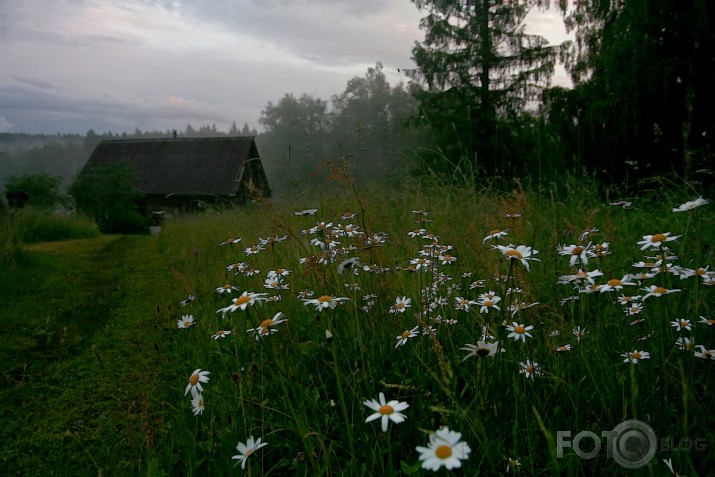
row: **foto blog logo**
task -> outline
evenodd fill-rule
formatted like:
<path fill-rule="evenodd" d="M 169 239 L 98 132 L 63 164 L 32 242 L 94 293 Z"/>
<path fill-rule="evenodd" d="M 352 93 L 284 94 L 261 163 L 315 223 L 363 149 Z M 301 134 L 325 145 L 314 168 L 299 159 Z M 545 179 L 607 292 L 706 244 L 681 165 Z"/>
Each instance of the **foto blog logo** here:
<path fill-rule="evenodd" d="M 565 448 L 572 448 L 578 457 L 585 459 L 591 459 L 600 453 L 603 444 L 601 438 L 606 438 L 606 455 L 624 468 L 635 469 L 645 466 L 652 460 L 658 451 L 686 451 L 693 450 L 702 451 L 707 448 L 707 442 L 701 438 L 692 440 L 687 438 L 681 439 L 676 443 L 675 439 L 664 438 L 659 440 L 651 426 L 639 420 L 632 419 L 622 422 L 609 431 L 602 431 L 600 436 L 590 431 L 581 431 L 572 438 L 571 431 L 557 431 L 557 458 L 563 458 Z M 593 449 L 589 443 L 593 441 Z"/>

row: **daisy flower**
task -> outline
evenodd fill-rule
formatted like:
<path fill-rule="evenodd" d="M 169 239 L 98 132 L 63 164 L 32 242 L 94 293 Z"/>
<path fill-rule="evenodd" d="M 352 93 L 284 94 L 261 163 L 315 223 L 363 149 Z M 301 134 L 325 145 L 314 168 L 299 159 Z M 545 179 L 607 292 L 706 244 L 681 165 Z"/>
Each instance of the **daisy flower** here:
<path fill-rule="evenodd" d="M 238 297 L 232 299 L 232 304 L 227 307 L 221 309 L 217 311 L 223 313 L 224 315 L 228 312 L 233 312 L 239 309 L 245 311 L 248 306 L 252 306 L 256 303 L 259 303 L 266 300 L 265 295 L 268 295 L 265 293 L 252 293 L 245 291 Z"/>
<path fill-rule="evenodd" d="M 572 330 L 572 334 L 577 338 L 577 341 L 581 341 L 579 340 L 584 337 L 589 333 L 586 328 L 581 329 L 581 326 L 577 326 Z"/>
<path fill-rule="evenodd" d="M 633 303 L 625 308 L 625 312 L 626 316 L 632 316 L 641 312 L 643 308 L 643 305 L 639 303 Z"/>
<path fill-rule="evenodd" d="M 197 299 L 196 296 L 189 294 L 187 298 L 187 299 L 181 301 L 180 304 L 183 307 L 185 307 L 190 303 L 196 300 Z"/>
<path fill-rule="evenodd" d="M 236 238 L 230 237 L 219 244 L 221 245 L 236 244 L 240 242 L 243 239 L 240 237 Z"/>
<path fill-rule="evenodd" d="M 525 267 L 530 272 L 529 261 L 540 261 L 539 259 L 532 257 L 540 252 L 529 247 L 524 245 L 520 245 L 515 247 L 512 245 L 507 246 L 493 245 L 492 247 L 499 250 L 505 257 L 511 260 L 519 260 Z"/>
<path fill-rule="evenodd" d="M 339 275 L 343 274 L 347 271 L 351 270 L 357 275 L 362 267 L 362 265 L 359 257 L 351 257 L 344 260 L 337 265 L 336 270 Z"/>
<path fill-rule="evenodd" d="M 446 265 L 451 264 L 457 261 L 457 258 L 453 256 L 448 253 L 442 253 L 438 255 L 438 259 L 442 265 Z"/>
<path fill-rule="evenodd" d="M 558 283 L 561 284 L 566 284 L 570 283 L 577 284 L 594 284 L 595 282 L 594 278 L 596 277 L 603 276 L 603 274 L 600 270 L 586 271 L 579 269 L 576 274 L 566 275 L 560 276 Z"/>
<path fill-rule="evenodd" d="M 506 338 L 512 338 L 516 341 L 522 340 L 521 341 L 525 342 L 526 337 L 533 337 L 528 331 L 533 330 L 535 326 L 529 325 L 530 326 L 525 326 L 516 322 L 511 322 L 513 323 L 505 328 L 510 332 Z"/>
<path fill-rule="evenodd" d="M 369 416 L 365 421 L 367 423 L 380 418 L 382 431 L 387 433 L 388 422 L 391 421 L 397 424 L 405 421 L 407 417 L 401 412 L 408 408 L 409 404 L 395 400 L 392 400 L 386 403 L 384 393 L 380 392 L 379 395 L 379 402 L 375 400 L 366 400 L 363 404 L 375 412 Z"/>
<path fill-rule="evenodd" d="M 622 305 L 627 305 L 633 301 L 641 299 L 640 295 L 636 295 L 630 296 L 621 295 L 617 300 Z"/>
<path fill-rule="evenodd" d="M 507 461 L 507 467 L 506 471 L 508 474 L 511 470 L 512 471 L 516 472 L 517 468 L 521 465 L 519 458 L 508 458 Z"/>
<path fill-rule="evenodd" d="M 228 330 L 218 330 L 217 332 L 210 337 L 214 339 L 215 340 L 217 340 L 221 338 L 224 338 L 232 333 Z"/>
<path fill-rule="evenodd" d="M 192 388 L 191 393 L 192 391 L 192 397 L 191 404 L 194 417 L 195 416 L 203 413 L 205 408 L 203 395 L 199 392 Z"/>
<path fill-rule="evenodd" d="M 564 352 L 569 351 L 572 349 L 572 345 L 571 344 L 567 344 L 562 346 L 557 346 L 555 349 L 555 351 L 560 352 Z"/>
<path fill-rule="evenodd" d="M 398 297 L 394 305 L 390 307 L 389 312 L 395 314 L 404 313 L 407 308 L 411 307 L 411 299 L 405 296 L 401 297 Z"/>
<path fill-rule="evenodd" d="M 419 459 L 422 463 L 422 468 L 429 470 L 436 471 L 443 466 L 449 470 L 461 467 L 461 460 L 466 460 L 470 454 L 471 450 L 466 442 L 460 442 L 462 435 L 461 433 L 449 430 L 447 427 L 443 427 L 430 436 L 428 447 L 417 446 L 416 449 L 420 454 Z"/>
<path fill-rule="evenodd" d="M 241 462 L 241 468 L 245 469 L 246 462 L 249 457 L 257 450 L 267 445 L 267 442 L 262 443 L 260 438 L 254 440 L 253 436 L 250 436 L 245 444 L 239 442 L 236 448 L 237 448 L 239 454 L 232 457 L 233 460 L 237 460 Z"/>
<path fill-rule="evenodd" d="M 287 319 L 281 319 L 283 315 L 283 312 L 277 312 L 272 319 L 264 319 L 258 327 L 253 329 L 248 329 L 247 332 L 251 332 L 255 334 L 256 341 L 261 338 L 278 332 L 278 330 L 273 327 L 281 323 L 288 321 Z"/>
<path fill-rule="evenodd" d="M 625 276 L 621 279 L 614 278 L 607 280 L 606 284 L 602 285 L 600 289 L 600 293 L 608 292 L 618 290 L 618 291 L 622 290 L 624 286 L 634 286 L 637 284 L 629 281 L 630 276 Z"/>
<path fill-rule="evenodd" d="M 505 352 L 505 349 L 499 347 L 499 343 L 498 341 L 491 343 L 479 340 L 476 345 L 472 344 L 465 344 L 465 346 L 459 349 L 469 352 L 463 359 L 463 361 L 471 357 L 481 358 L 494 356 L 498 352 Z"/>
<path fill-rule="evenodd" d="M 681 319 L 674 321 L 670 322 L 671 326 L 675 328 L 677 332 L 678 331 L 682 331 L 684 329 L 690 331 L 691 331 L 691 324 L 690 320 L 682 319 Z"/>
<path fill-rule="evenodd" d="M 199 392 L 203 392 L 203 388 L 200 383 L 208 383 L 209 379 L 208 375 L 211 373 L 208 371 L 203 371 L 198 367 L 191 375 L 188 383 L 185 389 L 185 396 L 191 390 L 195 389 Z"/>
<path fill-rule="evenodd" d="M 668 289 L 654 285 L 652 285 L 649 287 L 641 288 L 642 291 L 648 292 L 643 296 L 643 300 L 645 300 L 651 296 L 660 297 L 664 295 L 682 291 L 679 289 Z"/>
<path fill-rule="evenodd" d="M 663 459 L 663 463 L 664 462 L 671 472 L 671 474 L 675 476 L 676 477 L 680 477 L 680 474 L 676 471 L 675 471 L 672 463 L 672 459 Z"/>
<path fill-rule="evenodd" d="M 702 359 L 711 360 L 715 360 L 715 350 L 710 350 L 706 349 L 703 345 L 697 345 L 696 347 L 699 351 L 694 352 L 694 356 Z"/>
<path fill-rule="evenodd" d="M 659 233 L 651 235 L 644 235 L 642 240 L 636 243 L 641 246 L 640 250 L 645 250 L 650 247 L 652 247 L 655 249 L 659 249 L 663 243 L 673 241 L 681 236 L 671 236 L 671 232 L 667 232 L 663 233 Z"/>
<path fill-rule="evenodd" d="M 287 234 L 283 236 L 276 235 L 274 236 L 269 236 L 264 239 L 260 237 L 258 237 L 259 244 L 262 246 L 269 245 L 273 245 L 284 241 L 287 239 L 288 235 Z"/>
<path fill-rule="evenodd" d="M 460 296 L 454 298 L 455 301 L 454 305 L 454 309 L 456 310 L 469 311 L 470 306 L 473 306 L 477 304 L 477 301 L 473 300 L 469 300 Z"/>
<path fill-rule="evenodd" d="M 490 231 L 487 236 L 483 238 L 483 244 L 487 242 L 486 241 L 499 238 L 508 235 L 508 231 L 511 229 L 504 229 L 502 230 L 496 229 L 491 231 Z"/>
<path fill-rule="evenodd" d="M 397 341 L 395 348 L 403 346 L 407 343 L 408 339 L 415 337 L 418 335 L 419 326 L 416 326 L 410 330 L 406 330 L 396 337 Z"/>
<path fill-rule="evenodd" d="M 294 215 L 299 216 L 311 216 L 316 214 L 318 210 L 317 208 L 310 208 L 308 209 L 304 209 L 300 211 L 296 211 L 295 210 Z"/>
<path fill-rule="evenodd" d="M 690 338 L 686 337 L 679 337 L 675 342 L 675 346 L 682 350 L 684 350 L 689 351 L 694 349 L 695 347 L 694 341 Z"/>
<path fill-rule="evenodd" d="M 227 284 L 220 287 L 217 287 L 215 290 L 216 293 L 219 294 L 227 293 L 230 294 L 234 291 L 239 291 L 239 287 L 229 284 Z"/>
<path fill-rule="evenodd" d="M 348 298 L 342 297 L 334 297 L 331 295 L 323 295 L 315 299 L 302 299 L 304 305 L 313 305 L 317 311 L 321 311 L 327 308 L 334 309 L 342 301 L 348 300 Z"/>
<path fill-rule="evenodd" d="M 710 326 L 715 325 L 715 319 L 709 319 L 703 316 L 699 316 L 700 320 L 699 323 L 706 324 Z"/>
<path fill-rule="evenodd" d="M 637 364 L 639 360 L 651 358 L 649 352 L 635 350 L 632 352 L 621 353 L 621 357 L 625 357 L 623 363 L 630 363 Z"/>
<path fill-rule="evenodd" d="M 610 255 L 610 244 L 607 242 L 602 242 L 604 243 L 594 245 L 593 250 L 596 256 L 605 256 Z"/>
<path fill-rule="evenodd" d="M 524 374 L 526 378 L 534 380 L 534 377 L 539 377 L 543 374 L 538 363 L 532 360 L 527 360 L 524 362 L 520 363 L 520 368 L 519 373 Z"/>
<path fill-rule="evenodd" d="M 677 207 L 672 209 L 673 212 L 684 212 L 689 211 L 701 206 L 709 203 L 709 200 L 705 199 L 702 197 L 698 197 L 697 199 L 690 201 L 684 203 Z"/>
<path fill-rule="evenodd" d="M 290 285 L 282 282 L 282 278 L 279 276 L 268 277 L 264 282 L 264 288 L 271 289 L 282 290 L 289 289 Z"/>
<path fill-rule="evenodd" d="M 500 310 L 500 307 L 496 304 L 502 299 L 498 296 L 492 296 L 491 299 L 484 299 L 480 300 L 477 304 L 481 307 L 480 309 L 480 313 L 487 313 L 488 315 L 490 309 Z"/>
<path fill-rule="evenodd" d="M 195 321 L 193 315 L 183 315 L 181 320 L 177 320 L 177 326 L 179 329 L 188 328 L 194 325 Z"/>
<path fill-rule="evenodd" d="M 564 256 L 570 256 L 569 265 L 574 267 L 579 260 L 583 265 L 587 265 L 589 258 L 593 258 L 597 255 L 591 250 L 591 242 L 584 246 L 580 245 L 558 245 L 557 250 L 558 254 Z"/>
<path fill-rule="evenodd" d="M 266 248 L 262 245 L 258 244 L 259 245 L 254 245 L 245 249 L 244 252 L 246 255 L 250 255 L 257 254 L 264 250 Z"/>

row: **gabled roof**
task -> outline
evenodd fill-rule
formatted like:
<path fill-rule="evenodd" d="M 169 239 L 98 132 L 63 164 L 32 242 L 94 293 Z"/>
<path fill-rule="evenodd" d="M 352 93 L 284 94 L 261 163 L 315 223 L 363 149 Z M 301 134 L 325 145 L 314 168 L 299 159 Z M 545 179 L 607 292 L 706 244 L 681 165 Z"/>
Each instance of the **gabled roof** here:
<path fill-rule="evenodd" d="M 186 138 L 106 140 L 97 145 L 85 167 L 100 166 L 120 161 L 128 164 L 137 172 L 136 186 L 146 194 L 167 195 L 195 195 L 234 196 L 239 189 L 246 161 L 260 158 L 253 137 L 218 137 L 214 138 Z"/>

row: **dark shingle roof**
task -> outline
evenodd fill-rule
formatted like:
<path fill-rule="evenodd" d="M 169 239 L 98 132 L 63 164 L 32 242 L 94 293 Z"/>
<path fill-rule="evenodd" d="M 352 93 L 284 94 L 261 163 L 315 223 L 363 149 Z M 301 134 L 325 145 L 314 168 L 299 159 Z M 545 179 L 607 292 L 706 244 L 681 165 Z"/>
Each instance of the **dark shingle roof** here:
<path fill-rule="evenodd" d="M 98 145 L 88 161 L 87 166 L 104 165 L 118 161 L 122 161 L 132 166 L 137 174 L 136 186 L 146 194 L 156 194 L 234 196 L 239 188 L 245 162 L 251 159 L 259 157 L 253 137 L 220 137 L 218 138 L 184 138 L 121 140 L 105 140 Z"/>

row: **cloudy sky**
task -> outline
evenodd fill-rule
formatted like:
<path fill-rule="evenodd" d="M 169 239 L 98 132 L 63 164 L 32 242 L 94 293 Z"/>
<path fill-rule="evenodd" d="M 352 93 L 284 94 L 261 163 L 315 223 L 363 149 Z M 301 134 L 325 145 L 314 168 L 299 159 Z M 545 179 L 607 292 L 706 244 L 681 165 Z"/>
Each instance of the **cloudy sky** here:
<path fill-rule="evenodd" d="M 381 62 L 392 85 L 401 81 L 397 69 L 412 68 L 411 51 L 415 41 L 423 37 L 418 24 L 423 14 L 408 0 L 0 0 L 0 132 L 57 133 L 84 133 L 91 128 L 97 132 L 184 129 L 189 122 L 195 127 L 212 123 L 225 132 L 233 121 L 261 129 L 258 120 L 268 101 L 277 102 L 286 92 L 299 96 L 304 93 L 326 100 L 345 89 L 348 79 L 365 74 L 367 68 Z M 548 12 L 530 15 L 527 31 L 540 34 L 556 44 L 565 38 L 564 28 L 557 14 Z"/>

